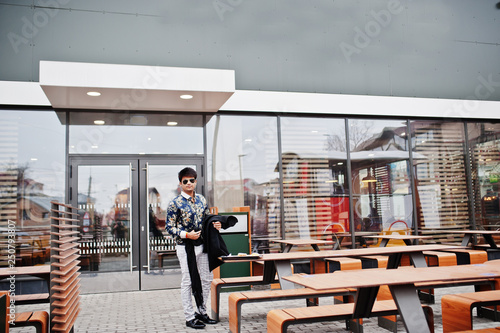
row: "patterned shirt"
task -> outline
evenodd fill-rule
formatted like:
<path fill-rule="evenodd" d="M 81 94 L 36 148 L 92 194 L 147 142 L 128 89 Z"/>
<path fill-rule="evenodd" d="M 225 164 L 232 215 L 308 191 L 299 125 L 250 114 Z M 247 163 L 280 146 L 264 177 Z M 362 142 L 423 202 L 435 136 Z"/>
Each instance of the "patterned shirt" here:
<path fill-rule="evenodd" d="M 203 220 L 206 214 L 209 214 L 209 209 L 206 200 L 202 195 L 196 194 L 193 202 L 193 198 L 183 193 L 173 199 L 170 203 L 167 209 L 166 224 L 166 231 L 177 239 L 186 237 L 186 233 L 195 230 L 197 231 L 202 229 Z"/>

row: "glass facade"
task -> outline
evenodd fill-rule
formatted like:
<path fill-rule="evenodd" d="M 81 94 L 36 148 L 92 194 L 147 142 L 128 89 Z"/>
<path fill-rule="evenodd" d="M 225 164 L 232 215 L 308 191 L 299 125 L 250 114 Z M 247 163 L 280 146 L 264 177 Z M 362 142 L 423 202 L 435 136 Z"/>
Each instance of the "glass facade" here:
<path fill-rule="evenodd" d="M 11 260 L 15 260 L 15 266 L 26 266 L 49 263 L 50 259 L 50 202 L 54 200 L 59 201 L 65 201 L 65 150 L 66 146 L 65 129 L 55 112 L 37 111 L 17 111 L 1 110 L 0 115 L 0 217 L 2 259 L 0 263 L 5 267 L 8 263 L 6 256 Z M 15 234 L 14 243 L 9 243 L 8 234 Z"/>
<path fill-rule="evenodd" d="M 69 149 L 69 154 L 198 154 L 202 155 L 204 151 L 203 140 L 203 116 L 199 115 L 131 113 L 116 112 L 112 113 L 98 112 L 70 112 Z"/>
<path fill-rule="evenodd" d="M 354 225 L 356 231 L 372 231 L 386 233 L 411 233 L 413 225 L 412 214 L 413 210 L 409 172 L 409 148 L 406 121 L 390 120 L 349 120 L 349 138 L 351 169 L 353 189 L 352 200 L 353 198 Z"/>
<path fill-rule="evenodd" d="M 440 239 L 440 232 L 450 229 L 460 229 L 467 228 L 470 222 L 469 209 L 469 200 L 466 176 L 464 123 L 437 121 L 410 121 L 412 144 L 412 152 L 416 157 L 413 161 L 415 189 L 416 193 L 415 197 L 418 229 L 427 234 L 431 234 Z"/>
<path fill-rule="evenodd" d="M 430 120 L 287 116 L 254 114 L 242 115 L 176 115 L 177 126 L 171 126 L 174 114 L 99 112 L 71 112 L 4 110 L 0 113 L 1 135 L 1 178 L 0 227 L 5 231 L 14 226 L 16 235 L 15 261 L 17 265 L 34 265 L 48 263 L 50 200 L 65 201 L 68 191 L 66 158 L 78 155 L 175 155 L 184 154 L 199 155 L 205 159 L 205 187 L 197 189 L 205 193 L 210 206 L 218 207 L 219 212 L 230 212 L 235 207 L 249 206 L 252 250 L 262 252 L 279 250 L 279 246 L 270 240 L 274 238 L 313 238 L 333 240 L 339 232 L 407 233 L 418 232 L 435 236 L 433 241 L 459 241 L 446 234 L 446 230 L 474 227 L 497 229 L 500 225 L 500 153 L 500 125 L 495 123 Z M 129 207 L 115 202 L 120 189 L 127 189 L 130 185 L 120 184 L 119 189 L 115 186 L 109 203 L 101 209 L 106 228 L 103 232 L 103 239 L 125 239 L 122 256 L 110 254 L 109 271 L 129 270 L 130 265 L 128 252 L 130 239 L 125 220 L 123 233 L 112 232 L 113 220 L 110 207 Z M 82 168 L 78 205 L 84 207 L 92 199 L 84 194 L 90 178 L 101 177 L 97 170 Z M 7 232 L 2 232 L 2 257 L 9 255 Z M 89 256 L 88 267 L 92 271 L 92 262 L 103 263 Z M 128 214 L 114 210 L 114 216 Z M 130 180 L 125 171 L 123 180 Z M 102 182 L 109 178 L 104 172 Z"/>
<path fill-rule="evenodd" d="M 250 206 L 251 212 L 251 229 L 253 242 L 252 247 L 256 250 L 268 250 L 270 246 L 268 239 L 273 238 L 282 238 L 281 200 L 280 183 L 277 122 L 277 117 L 245 116 L 222 116 L 216 115 L 207 124 L 207 160 L 208 170 L 207 174 L 208 184 L 207 199 L 222 212 L 231 212 L 233 207 Z"/>
<path fill-rule="evenodd" d="M 473 219 L 476 225 L 485 229 L 496 230 L 500 227 L 500 210 L 499 197 L 500 186 L 499 182 L 500 178 L 500 124 L 486 123 L 467 123 L 467 128 L 469 147 L 468 153 L 470 161 L 472 188 L 474 195 L 473 205 L 474 209 Z"/>
<path fill-rule="evenodd" d="M 331 240 L 333 232 L 349 230 L 349 189 L 347 175 L 347 162 L 345 132 L 345 121 L 341 119 L 327 119 L 282 117 L 281 122 L 283 193 L 285 211 L 284 232 L 284 238 L 315 238 Z"/>

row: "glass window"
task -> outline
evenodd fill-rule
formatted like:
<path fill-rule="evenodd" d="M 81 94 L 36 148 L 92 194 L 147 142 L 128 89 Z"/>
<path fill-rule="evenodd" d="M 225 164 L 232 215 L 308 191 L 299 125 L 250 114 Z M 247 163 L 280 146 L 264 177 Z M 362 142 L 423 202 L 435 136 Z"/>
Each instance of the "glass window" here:
<path fill-rule="evenodd" d="M 475 220 L 476 224 L 484 228 L 496 230 L 500 227 L 500 205 L 499 201 L 500 183 L 500 124 L 484 123 L 467 123 L 472 175 L 473 192 L 475 196 L 473 201 L 475 206 Z"/>
<path fill-rule="evenodd" d="M 8 233 L 3 231 L 15 230 L 15 256 L 16 266 L 26 266 L 49 263 L 50 259 L 50 201 L 57 201 L 64 202 L 65 176 L 65 126 L 61 124 L 55 112 L 35 111 L 1 111 L 0 116 L 0 175 L 0 190 L 1 194 L 0 209 L 0 226 L 2 230 L 2 251 Z M 7 260 L 2 260 L 2 265 L 7 265 Z M 63 120 L 66 113 L 61 113 Z"/>
<path fill-rule="evenodd" d="M 465 168 L 464 135 L 464 123 L 433 121 L 411 121 L 412 148 L 415 173 L 415 182 L 418 224 L 420 230 L 431 233 L 438 229 L 457 228 L 469 228 L 469 209 Z"/>
<path fill-rule="evenodd" d="M 346 173 L 346 146 L 345 123 L 344 119 L 300 118 L 283 117 L 281 121 L 283 184 L 285 209 L 284 226 L 286 239 L 300 238 L 316 238 L 331 240 L 334 232 L 340 232 L 349 231 L 349 194 Z"/>
<path fill-rule="evenodd" d="M 145 114 L 87 112 L 71 112 L 70 117 L 70 127 L 69 150 L 70 154 L 203 154 L 203 116 L 199 115 L 173 114 Z"/>
<path fill-rule="evenodd" d="M 397 120 L 385 120 L 349 119 L 349 140 L 353 189 L 354 226 L 357 231 L 372 231 L 386 233 L 412 233 L 412 214 L 413 210 L 409 177 L 409 156 L 407 126 L 405 121 Z"/>
<path fill-rule="evenodd" d="M 280 193 L 280 182 L 278 168 L 277 121 L 275 117 L 222 116 L 218 115 L 211 119 L 207 125 L 208 155 L 208 187 L 207 196 L 208 200 L 222 212 L 231 212 L 233 207 L 250 206 L 252 250 L 261 252 L 269 250 L 269 238 L 281 238 Z"/>

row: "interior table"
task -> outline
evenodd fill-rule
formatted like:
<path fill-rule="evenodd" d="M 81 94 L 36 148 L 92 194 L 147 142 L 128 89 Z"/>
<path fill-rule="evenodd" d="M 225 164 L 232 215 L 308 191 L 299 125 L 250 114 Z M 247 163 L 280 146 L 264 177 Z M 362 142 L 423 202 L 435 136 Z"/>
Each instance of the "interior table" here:
<path fill-rule="evenodd" d="M 335 243 L 333 241 L 329 241 L 316 239 L 272 239 L 273 242 L 285 244 L 285 246 L 282 252 L 286 253 L 290 252 L 293 246 L 310 246 L 316 251 L 320 251 L 318 245 L 324 245 L 331 244 Z"/>
<path fill-rule="evenodd" d="M 367 236 L 365 237 L 372 238 L 381 239 L 380 245 L 378 246 L 383 247 L 387 246 L 390 240 L 402 240 L 407 245 L 414 245 L 417 240 L 427 239 L 431 239 L 432 237 L 433 236 L 419 235 L 409 235 L 393 234 L 389 234 L 387 235 L 379 235 Z"/>
<path fill-rule="evenodd" d="M 446 230 L 446 233 L 463 234 L 465 234 L 464 235 L 461 246 L 466 246 L 471 242 L 473 234 L 474 235 L 481 235 L 490 246 L 493 249 L 498 249 L 498 247 L 493 238 L 494 235 L 500 235 L 500 230 Z"/>

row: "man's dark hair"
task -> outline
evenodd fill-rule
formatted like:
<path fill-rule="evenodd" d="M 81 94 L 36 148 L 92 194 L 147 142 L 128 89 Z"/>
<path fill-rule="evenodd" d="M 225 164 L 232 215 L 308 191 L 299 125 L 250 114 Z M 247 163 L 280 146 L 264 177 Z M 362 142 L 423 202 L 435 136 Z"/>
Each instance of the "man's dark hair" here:
<path fill-rule="evenodd" d="M 190 177 L 190 176 L 196 179 L 197 179 L 197 172 L 193 169 L 189 167 L 187 167 L 183 169 L 178 173 L 179 183 L 185 177 Z"/>

